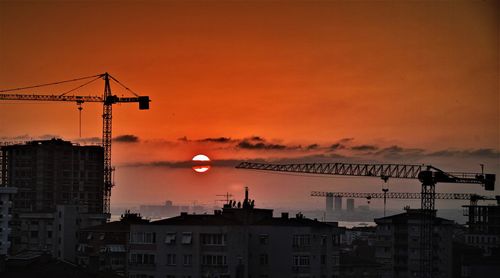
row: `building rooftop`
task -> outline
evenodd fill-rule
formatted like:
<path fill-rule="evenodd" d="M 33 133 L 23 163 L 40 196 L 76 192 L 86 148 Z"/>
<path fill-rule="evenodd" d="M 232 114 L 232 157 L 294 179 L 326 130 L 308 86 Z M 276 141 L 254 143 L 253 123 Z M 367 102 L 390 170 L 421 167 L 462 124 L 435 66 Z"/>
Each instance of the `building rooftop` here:
<path fill-rule="evenodd" d="M 131 224 L 144 224 L 149 223 L 149 220 L 143 219 L 139 214 L 135 213 L 131 213 L 128 211 L 123 215 L 119 221 L 114 221 L 99 225 L 95 226 L 87 227 L 80 230 L 86 232 L 95 232 L 93 231 L 101 232 L 124 231 L 128 231 Z"/>
<path fill-rule="evenodd" d="M 36 253 L 31 252 L 28 254 L 21 254 L 18 256 L 11 257 L 8 259 L 5 271 L 0 274 L 1 278 L 45 278 L 60 277 L 83 278 L 102 278 L 106 277 L 113 278 L 123 277 L 112 273 L 89 273 L 88 270 L 82 268 L 70 263 L 54 259 L 45 254 Z"/>
<path fill-rule="evenodd" d="M 418 209 L 407 209 L 406 212 L 389 216 L 374 219 L 374 220 L 378 225 L 380 222 L 384 222 L 388 220 L 399 222 L 399 221 L 416 220 L 420 220 L 422 216 L 422 210 Z M 452 224 L 455 222 L 454 221 L 438 217 L 434 215 L 433 214 L 434 221 L 440 222 L 441 223 L 445 223 Z"/>

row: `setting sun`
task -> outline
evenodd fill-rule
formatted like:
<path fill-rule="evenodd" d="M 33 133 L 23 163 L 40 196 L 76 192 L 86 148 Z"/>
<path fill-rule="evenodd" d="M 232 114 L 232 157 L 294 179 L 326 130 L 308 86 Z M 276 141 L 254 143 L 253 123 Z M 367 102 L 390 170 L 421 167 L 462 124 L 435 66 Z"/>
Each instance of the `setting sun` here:
<path fill-rule="evenodd" d="M 210 158 L 205 155 L 201 154 L 198 154 L 192 158 L 193 163 L 194 161 L 194 166 L 191 168 L 195 171 L 199 173 L 203 173 L 208 171 L 210 169 L 210 165 L 207 164 L 210 162 Z"/>

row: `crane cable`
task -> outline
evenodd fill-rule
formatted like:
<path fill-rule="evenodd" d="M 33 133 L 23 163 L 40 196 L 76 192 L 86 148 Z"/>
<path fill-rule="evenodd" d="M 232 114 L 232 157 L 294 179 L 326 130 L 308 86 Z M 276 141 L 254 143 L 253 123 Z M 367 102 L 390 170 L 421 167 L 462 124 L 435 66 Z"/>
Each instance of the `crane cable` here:
<path fill-rule="evenodd" d="M 92 79 L 92 80 L 81 85 L 66 92 L 60 95 L 61 96 L 63 96 L 67 94 L 83 87 L 101 78 L 99 77 L 101 76 L 99 76 L 94 79 Z"/>
<path fill-rule="evenodd" d="M 108 76 L 118 84 L 128 91 L 135 95 L 135 96 L 139 97 L 139 95 L 129 88 L 112 76 L 110 75 Z"/>

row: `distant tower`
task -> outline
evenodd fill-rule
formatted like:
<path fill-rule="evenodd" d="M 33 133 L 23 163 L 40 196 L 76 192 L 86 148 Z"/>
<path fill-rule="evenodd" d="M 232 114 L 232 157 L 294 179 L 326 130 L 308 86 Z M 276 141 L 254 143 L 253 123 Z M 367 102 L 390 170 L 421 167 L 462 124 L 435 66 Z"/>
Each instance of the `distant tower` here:
<path fill-rule="evenodd" d="M 341 211 L 342 209 L 342 197 L 335 197 L 334 200 L 335 211 Z"/>
<path fill-rule="evenodd" d="M 327 195 L 326 198 L 326 212 L 327 214 L 331 214 L 333 210 L 333 196 L 331 195 Z"/>
<path fill-rule="evenodd" d="M 353 212 L 354 210 L 354 199 L 350 198 L 348 199 L 347 200 L 347 211 Z"/>

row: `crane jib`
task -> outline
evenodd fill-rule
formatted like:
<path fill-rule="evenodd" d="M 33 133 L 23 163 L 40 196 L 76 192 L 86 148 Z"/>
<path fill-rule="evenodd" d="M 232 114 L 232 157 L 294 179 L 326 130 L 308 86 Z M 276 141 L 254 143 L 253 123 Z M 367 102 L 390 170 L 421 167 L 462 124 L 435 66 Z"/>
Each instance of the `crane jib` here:
<path fill-rule="evenodd" d="M 235 167 L 241 169 L 261 170 L 268 171 L 297 173 L 308 174 L 333 175 L 369 177 L 379 177 L 386 181 L 390 178 L 407 179 L 417 179 L 424 184 L 447 183 L 481 184 L 489 191 L 494 190 L 495 181 L 496 177 L 495 174 L 473 173 L 451 172 L 446 172 L 430 165 L 386 164 L 367 164 L 345 163 L 325 163 L 281 164 L 258 163 L 248 162 L 242 162 Z"/>

